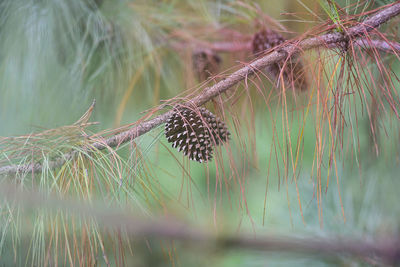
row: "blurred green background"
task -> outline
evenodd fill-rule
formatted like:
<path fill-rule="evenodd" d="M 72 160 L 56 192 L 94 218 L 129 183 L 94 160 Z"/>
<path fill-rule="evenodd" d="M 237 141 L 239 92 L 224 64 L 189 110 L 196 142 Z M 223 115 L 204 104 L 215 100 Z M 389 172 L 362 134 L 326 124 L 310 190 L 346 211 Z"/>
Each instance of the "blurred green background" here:
<path fill-rule="evenodd" d="M 352 140 L 337 150 L 337 185 L 335 168 L 329 162 L 329 143 L 318 167 L 315 157 L 317 119 L 314 106 L 310 105 L 310 116 L 305 116 L 311 91 L 288 100 L 291 134 L 287 136 L 282 104 L 275 95 L 267 106 L 253 85 L 249 85 L 249 97 L 240 96 L 236 104 L 226 103 L 227 121 L 232 133 L 229 147 L 220 147 L 218 160 L 206 165 L 188 161 L 170 147 L 163 135 L 163 127 L 159 127 L 135 141 L 138 148 L 129 143 L 117 151 L 124 165 L 132 167 L 120 176 L 112 172 L 104 174 L 91 194 L 92 199 L 138 207 L 142 215 L 171 214 L 190 223 L 226 233 L 271 233 L 318 237 L 352 236 L 368 238 L 399 235 L 400 209 L 398 204 L 399 171 L 399 127 L 397 118 L 390 112 L 380 117 L 379 156 L 374 154 L 369 136 L 370 121 L 360 98 L 346 104 L 355 107 L 345 115 L 347 119 L 357 118 L 357 123 L 347 124 L 343 131 L 344 140 Z M 99 123 L 89 127 L 89 132 L 97 132 L 134 122 L 143 116 L 144 112 L 185 91 L 199 88 L 189 62 L 192 46 L 177 52 L 167 42 L 178 29 L 195 39 L 209 40 L 208 31 L 215 37 L 215 29 L 226 28 L 250 34 L 256 33 L 260 10 L 284 26 L 292 36 L 299 35 L 329 18 L 318 2 L 309 0 L 255 1 L 116 1 L 98 0 L 50 1 L 2 0 L 0 6 L 0 137 L 23 135 L 74 124 L 96 98 L 96 105 L 90 121 Z M 286 253 L 265 253 L 235 250 L 225 251 L 192 247 L 175 243 L 172 258 L 166 254 L 171 245 L 155 240 L 133 242 L 132 254 L 127 248 L 116 248 L 113 238 L 109 237 L 110 243 L 105 245 L 112 266 L 118 264 L 113 255 L 125 250 L 126 265 L 157 266 L 364 266 L 361 260 L 340 256 L 329 258 Z M 45 258 L 49 227 L 53 221 L 38 211 L 18 212 L 19 219 L 12 219 L 6 204 L 2 202 L 3 223 L 1 227 L 0 263 L 7 265 L 41 265 Z M 290 160 L 289 151 L 274 151 L 274 144 L 279 141 L 284 150 L 289 138 L 293 141 L 292 148 L 296 151 L 297 139 L 303 126 L 301 158 L 296 169 L 297 190 L 292 171 L 292 163 L 283 163 L 283 159 Z M 221 54 L 223 62 L 220 70 L 241 66 L 240 62 L 251 62 L 251 56 L 245 53 L 231 54 Z M 336 1 L 341 6 L 359 5 L 352 14 L 390 3 L 390 1 Z M 51 189 L 61 176 L 41 174 L 34 179 L 41 188 Z M 400 66 L 393 56 L 381 55 L 389 63 L 395 76 L 400 70 Z M 326 72 L 333 71 L 339 58 L 332 54 L 326 62 Z M 105 265 L 101 251 L 97 251 L 97 265 Z M 318 196 L 318 175 L 322 182 L 322 195 Z M 102 193 L 102 186 L 114 188 L 108 193 Z M 308 60 L 314 65 L 315 55 L 310 53 Z M 2 160 L 9 155 L 2 150 Z M 393 79 L 398 94 L 399 84 Z M 247 91 L 242 84 L 238 90 Z M 369 68 L 376 70 L 371 62 Z"/>

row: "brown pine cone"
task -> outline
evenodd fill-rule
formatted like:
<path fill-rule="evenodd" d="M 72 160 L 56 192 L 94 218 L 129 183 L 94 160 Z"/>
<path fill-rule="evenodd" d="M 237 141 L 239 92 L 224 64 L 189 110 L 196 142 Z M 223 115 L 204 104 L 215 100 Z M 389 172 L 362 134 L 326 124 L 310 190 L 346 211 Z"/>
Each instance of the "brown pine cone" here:
<path fill-rule="evenodd" d="M 194 51 L 192 56 L 193 66 L 194 71 L 198 80 L 201 82 L 206 80 L 212 76 L 218 73 L 219 67 L 220 64 L 222 60 L 221 59 L 215 52 L 203 49 L 201 50 Z"/>
<path fill-rule="evenodd" d="M 255 55 L 259 55 L 260 53 L 270 49 L 279 45 L 284 42 L 285 42 L 285 38 L 283 36 L 276 32 L 269 29 L 265 29 L 255 34 L 253 38 L 252 45 L 253 54 Z"/>
<path fill-rule="evenodd" d="M 265 68 L 265 72 L 269 75 L 273 83 L 278 86 L 281 82 L 280 75 L 282 71 L 282 74 L 286 89 L 287 88 L 292 88 L 303 91 L 307 90 L 308 85 L 306 79 L 303 65 L 300 59 L 291 57 L 285 61 L 277 63 L 270 65 Z M 285 38 L 280 34 L 270 29 L 264 29 L 254 35 L 252 43 L 252 48 L 254 56 L 259 56 L 263 53 L 285 42 Z"/>
<path fill-rule="evenodd" d="M 165 126 L 165 134 L 168 142 L 172 143 L 172 146 L 182 152 L 192 160 L 200 162 L 204 162 L 212 160 L 213 146 L 218 145 L 223 142 L 227 142 L 229 138 L 230 134 L 224 122 L 223 122 L 212 113 L 204 108 L 199 108 L 198 110 L 194 110 L 184 107 L 175 108 L 174 113 L 168 120 Z"/>

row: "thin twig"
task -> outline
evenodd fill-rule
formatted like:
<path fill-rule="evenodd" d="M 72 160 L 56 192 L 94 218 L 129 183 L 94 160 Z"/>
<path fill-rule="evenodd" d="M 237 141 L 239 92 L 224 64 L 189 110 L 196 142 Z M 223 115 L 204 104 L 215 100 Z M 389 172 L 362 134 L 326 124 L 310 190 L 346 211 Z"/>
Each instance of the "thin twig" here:
<path fill-rule="evenodd" d="M 256 60 L 233 73 L 225 79 L 210 87 L 204 89 L 202 93 L 188 101 L 189 105 L 200 106 L 228 90 L 257 71 L 264 68 L 269 65 L 283 60 L 289 55 L 294 55 L 307 50 L 320 47 L 330 47 L 334 45 L 341 47 L 343 42 L 366 35 L 370 32 L 394 17 L 400 14 L 400 1 L 397 2 L 382 9 L 371 16 L 366 18 L 363 22 L 346 30 L 346 34 L 340 33 L 330 33 L 319 36 L 306 39 L 294 44 L 289 43 L 270 53 Z M 101 142 L 94 143 L 88 150 L 95 148 L 101 150 L 111 147 L 115 147 L 132 140 L 146 133 L 165 122 L 172 113 L 172 110 L 160 115 L 152 119 L 143 121 L 134 126 L 130 129 L 121 133 L 115 135 Z M 12 174 L 29 172 L 40 172 L 43 166 L 39 163 L 33 163 L 35 164 L 16 165 L 5 166 L 0 168 L 0 174 Z M 48 163 L 49 168 L 55 168 L 74 158 L 77 153 L 75 150 L 62 157 Z"/>

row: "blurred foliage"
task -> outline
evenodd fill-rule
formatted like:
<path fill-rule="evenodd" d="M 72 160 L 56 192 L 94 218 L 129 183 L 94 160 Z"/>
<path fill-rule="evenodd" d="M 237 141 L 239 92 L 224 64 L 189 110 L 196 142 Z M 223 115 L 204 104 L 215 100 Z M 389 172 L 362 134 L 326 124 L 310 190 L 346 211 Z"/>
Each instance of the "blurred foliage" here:
<path fill-rule="evenodd" d="M 288 95 L 284 106 L 282 95 L 270 89 L 271 84 L 262 79 L 270 101 L 266 104 L 257 83 L 238 87 L 243 93 L 232 94 L 233 101 L 222 104 L 217 101 L 206 105 L 227 121 L 233 135 L 230 145 L 219 149 L 215 161 L 205 165 L 189 161 L 170 147 L 163 136 L 161 127 L 115 150 L 111 148 L 89 154 L 82 150 L 80 144 L 96 142 L 85 136 L 110 128 L 135 121 L 143 116 L 143 112 L 156 106 L 162 101 L 204 88 L 195 78 L 190 62 L 192 46 L 173 50 L 170 41 L 204 40 L 211 41 L 220 36 L 220 30 L 228 29 L 252 35 L 262 23 L 274 23 L 273 28 L 282 27 L 288 36 L 296 36 L 330 19 L 337 19 L 343 14 L 332 8 L 321 8 L 317 1 L 307 0 L 258 1 L 155 0 L 151 1 L 103 0 L 51 1 L 2 0 L 0 4 L 0 130 L 0 136 L 24 135 L 24 139 L 0 139 L 0 163 L 24 163 L 40 158 L 43 164 L 68 151 L 76 149 L 81 152 L 76 160 L 69 161 L 59 170 L 53 170 L 44 164 L 43 172 L 35 175 L 19 174 L 16 178 L 2 177 L 0 183 L 10 181 L 26 189 L 37 187 L 43 192 L 72 196 L 88 203 L 100 199 L 109 204 L 125 206 L 142 216 L 169 214 L 223 232 L 267 232 L 313 236 L 356 236 L 370 238 L 380 235 L 399 236 L 400 208 L 396 205 L 399 185 L 399 124 L 390 108 L 380 117 L 379 154 L 375 155 L 370 136 L 370 120 L 365 109 L 373 96 L 344 99 L 346 125 L 333 152 L 338 157 L 332 160 L 329 135 L 319 155 L 316 151 L 317 127 L 328 133 L 329 125 L 314 104 L 318 92 L 311 89 L 304 95 Z M 88 264 L 154 266 L 176 265 L 187 266 L 338 266 L 361 265 L 359 259 L 308 257 L 300 255 L 239 251 L 199 250 L 160 240 L 131 240 L 124 234 L 104 230 L 99 225 L 62 212 L 54 214 L 43 210 L 28 211 L 3 201 L 0 207 L 0 264 L 42 266 L 47 259 L 51 265 L 70 263 L 70 258 L 81 256 Z M 326 72 L 320 77 L 329 95 L 339 84 L 338 65 L 350 68 L 337 54 L 317 51 L 306 54 L 308 71 L 316 75 L 318 66 L 323 65 Z M 346 12 L 356 14 L 387 4 L 391 1 L 344 1 L 329 1 L 330 5 L 351 6 Z M 222 54 L 222 77 L 252 59 L 247 53 Z M 90 120 L 98 123 L 67 128 L 81 117 L 94 98 L 97 102 Z M 394 74 L 399 73 L 400 65 L 394 56 L 381 56 Z M 381 74 L 371 59 L 367 64 L 376 78 Z M 368 75 L 359 77 L 360 83 L 373 83 Z M 398 80 L 392 79 L 393 87 L 398 95 L 400 86 Z M 44 129 L 50 129 L 50 135 L 37 134 Z M 59 240 L 58 247 L 49 248 L 54 240 Z M 85 253 L 71 256 L 67 250 Z M 20 155 L 14 161 L 9 155 Z"/>

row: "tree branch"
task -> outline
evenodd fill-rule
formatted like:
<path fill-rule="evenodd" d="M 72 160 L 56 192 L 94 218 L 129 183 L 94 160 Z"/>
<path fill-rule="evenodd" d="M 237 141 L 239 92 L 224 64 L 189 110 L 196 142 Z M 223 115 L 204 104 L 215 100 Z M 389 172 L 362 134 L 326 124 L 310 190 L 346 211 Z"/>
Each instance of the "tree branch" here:
<path fill-rule="evenodd" d="M 359 39 L 354 42 L 355 45 L 367 49 L 375 49 L 383 51 L 383 52 L 400 54 L 400 43 L 387 41 L 383 40 L 373 40 L 363 39 Z"/>
<path fill-rule="evenodd" d="M 90 205 L 71 199 L 61 199 L 57 197 L 42 194 L 34 190 L 30 191 L 18 189 L 9 183 L 3 183 L 0 187 L 0 196 L 11 203 L 17 203 L 26 208 L 36 209 L 45 207 L 48 209 L 58 211 L 62 210 L 74 215 L 79 215 L 85 218 L 94 218 L 101 225 L 109 229 L 126 230 L 129 236 L 137 238 L 139 237 L 175 240 L 209 248 L 222 249 L 233 249 L 237 248 L 250 250 L 291 253 L 302 253 L 320 257 L 341 255 L 376 261 L 394 266 L 400 262 L 400 240 L 395 238 L 384 238 L 368 241 L 353 237 L 333 238 L 318 238 L 314 237 L 302 238 L 294 236 L 262 235 L 253 238 L 251 234 L 238 234 L 232 235 L 227 233 L 216 234 L 199 227 L 194 227 L 180 221 L 164 217 L 146 219 L 136 216 L 118 207 L 111 207 L 107 204 Z"/>
<path fill-rule="evenodd" d="M 387 53 L 400 53 L 400 43 L 396 42 L 389 41 L 377 39 L 371 39 L 362 38 L 355 40 L 353 44 L 360 47 L 368 49 L 375 49 L 380 50 Z M 228 53 L 240 51 L 247 51 L 251 50 L 251 42 L 234 43 L 228 42 L 216 42 L 214 43 L 204 44 L 205 48 L 212 50 L 216 52 L 228 52 Z M 335 48 L 338 46 L 334 43 L 333 46 L 328 47 L 330 48 Z"/>
<path fill-rule="evenodd" d="M 187 102 L 188 105 L 200 106 L 231 88 L 235 85 L 259 70 L 264 68 L 269 65 L 284 60 L 289 55 L 297 54 L 303 51 L 319 47 L 333 47 L 331 46 L 341 47 L 342 43 L 352 39 L 367 35 L 370 32 L 394 17 L 400 14 L 400 0 L 390 6 L 389 5 L 372 15 L 368 17 L 361 23 L 348 29 L 345 34 L 341 33 L 330 33 L 319 36 L 306 39 L 294 44 L 289 43 L 270 53 L 256 60 L 228 76 L 227 78 L 210 87 L 205 88 L 203 92 Z M 146 120 L 139 123 L 128 130 L 113 136 L 101 142 L 94 143 L 91 148 L 86 149 L 89 151 L 94 148 L 100 150 L 110 147 L 115 147 L 134 139 L 146 133 L 165 122 L 173 112 L 169 111 L 152 119 Z M 15 165 L 0 167 L 0 174 L 12 174 L 29 172 L 40 172 L 42 169 L 42 163 L 33 163 L 35 164 Z M 51 168 L 59 167 L 73 158 L 79 152 L 73 151 L 64 156 L 53 161 L 48 164 Z"/>

